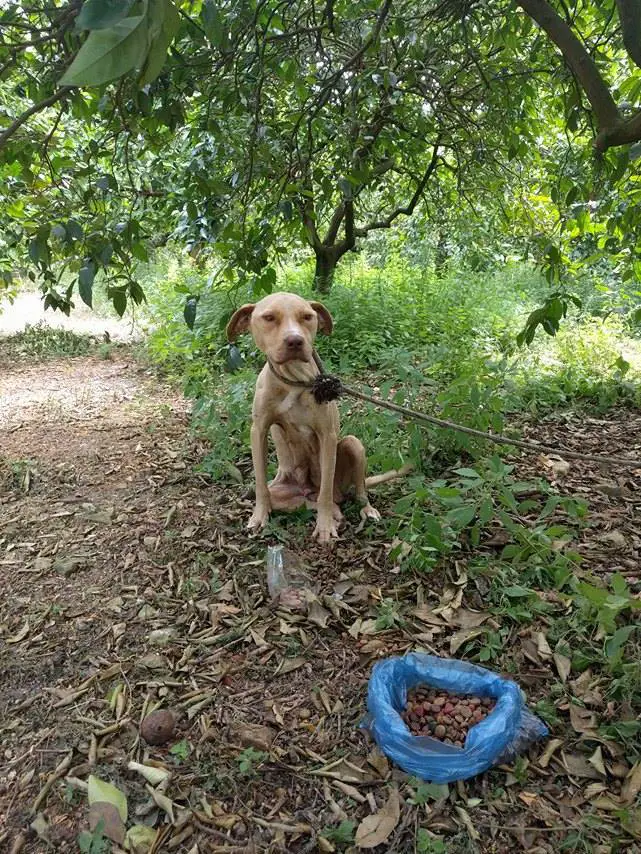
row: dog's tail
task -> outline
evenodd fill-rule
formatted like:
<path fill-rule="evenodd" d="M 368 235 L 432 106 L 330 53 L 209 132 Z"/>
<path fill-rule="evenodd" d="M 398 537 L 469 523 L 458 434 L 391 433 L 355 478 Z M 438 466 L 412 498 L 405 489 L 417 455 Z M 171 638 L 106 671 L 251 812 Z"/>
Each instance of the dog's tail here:
<path fill-rule="evenodd" d="M 368 477 L 367 477 L 365 482 L 366 488 L 370 488 L 380 484 L 404 477 L 411 472 L 415 467 L 411 464 L 406 464 L 397 470 L 391 470 L 384 473 Z"/>

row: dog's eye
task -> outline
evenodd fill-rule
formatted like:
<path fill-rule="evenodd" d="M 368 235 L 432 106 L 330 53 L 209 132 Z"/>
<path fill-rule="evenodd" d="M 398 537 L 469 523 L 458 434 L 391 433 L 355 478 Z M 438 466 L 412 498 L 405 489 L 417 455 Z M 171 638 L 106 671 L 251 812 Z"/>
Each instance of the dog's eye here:
<path fill-rule="evenodd" d="M 265 314 L 267 315 L 263 315 L 263 319 L 268 322 L 272 322 L 275 320 L 275 316 L 272 314 Z"/>
<path fill-rule="evenodd" d="M 305 314 L 303 319 L 306 321 L 310 321 L 313 320 L 314 315 L 310 313 L 306 314 Z"/>

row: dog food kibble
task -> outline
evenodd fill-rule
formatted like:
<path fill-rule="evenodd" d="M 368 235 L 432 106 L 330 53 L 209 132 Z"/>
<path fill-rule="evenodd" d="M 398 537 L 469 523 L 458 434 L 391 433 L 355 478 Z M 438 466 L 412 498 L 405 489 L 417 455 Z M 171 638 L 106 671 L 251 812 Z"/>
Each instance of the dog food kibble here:
<path fill-rule="evenodd" d="M 427 686 L 420 685 L 408 691 L 407 705 L 401 716 L 414 736 L 430 736 L 459 747 L 463 746 L 469 729 L 487 717 L 495 706 L 495 699 L 453 695 Z"/>

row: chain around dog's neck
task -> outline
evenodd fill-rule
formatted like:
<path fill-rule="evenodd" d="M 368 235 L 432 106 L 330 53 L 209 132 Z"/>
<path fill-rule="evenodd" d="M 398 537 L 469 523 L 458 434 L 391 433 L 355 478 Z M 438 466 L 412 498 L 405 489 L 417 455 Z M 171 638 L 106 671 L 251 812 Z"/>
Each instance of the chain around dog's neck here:
<path fill-rule="evenodd" d="M 318 404 L 331 402 L 339 397 L 343 391 L 343 387 L 340 379 L 326 373 L 320 357 L 314 349 L 312 353 L 314 362 L 319 370 L 318 374 L 313 380 L 307 381 L 293 380 L 286 377 L 277 370 L 271 360 L 268 357 L 267 362 L 272 372 L 279 381 L 290 386 L 309 389 L 312 393 L 315 399 Z"/>

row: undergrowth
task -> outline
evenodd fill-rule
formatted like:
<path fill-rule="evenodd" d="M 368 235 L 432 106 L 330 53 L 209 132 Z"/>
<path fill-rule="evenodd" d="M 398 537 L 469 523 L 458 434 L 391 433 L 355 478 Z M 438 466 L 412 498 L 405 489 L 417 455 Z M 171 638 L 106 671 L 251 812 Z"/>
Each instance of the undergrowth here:
<path fill-rule="evenodd" d="M 96 341 L 89 336 L 77 334 L 71 330 L 50 326 L 44 323 L 33 325 L 26 325 L 23 330 L 2 340 L 3 349 L 9 350 L 18 355 L 38 359 L 84 355 L 96 348 Z"/>
<path fill-rule="evenodd" d="M 535 416 L 564 407 L 591 405 L 602 410 L 616 403 L 639 403 L 638 381 L 641 376 L 641 348 L 627 319 L 618 313 L 599 318 L 585 310 L 566 320 L 555 339 L 540 333 L 529 348 L 516 347 L 516 336 L 532 308 L 545 297 L 547 286 L 530 266 L 512 265 L 488 274 L 457 270 L 443 278 L 396 261 L 375 269 L 359 261 L 342 267 L 332 291 L 324 300 L 336 320 L 333 336 L 317 338 L 317 347 L 327 369 L 375 394 L 484 431 L 504 432 L 510 416 L 523 411 Z M 186 393 L 195 399 L 195 425 L 211 439 L 215 451 L 208 465 L 213 476 L 230 476 L 229 464 L 247 451 L 249 408 L 255 376 L 264 360 L 246 335 L 231 352 L 223 333 L 229 317 L 240 304 L 261 298 L 216 284 L 192 262 L 167 255 L 146 271 L 145 289 L 148 296 L 149 353 L 167 372 L 184 381 Z M 373 471 L 410 459 L 426 471 L 435 471 L 463 455 L 474 458 L 488 454 L 488 446 L 459 433 L 404 424 L 393 414 L 346 401 L 341 405 L 344 430 L 363 436 Z M 276 287 L 310 297 L 311 267 L 283 271 Z M 193 330 L 188 329 L 182 313 L 188 295 L 199 297 L 197 317 Z"/>

